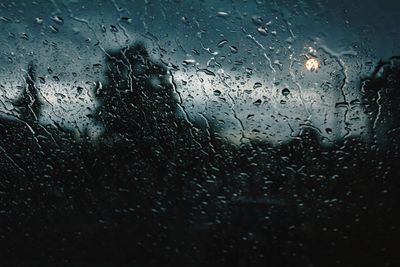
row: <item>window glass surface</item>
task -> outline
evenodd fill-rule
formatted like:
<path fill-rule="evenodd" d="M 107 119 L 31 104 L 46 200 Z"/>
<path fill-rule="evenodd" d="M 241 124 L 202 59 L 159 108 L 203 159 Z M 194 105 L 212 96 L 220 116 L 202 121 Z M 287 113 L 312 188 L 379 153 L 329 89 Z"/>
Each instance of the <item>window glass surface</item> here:
<path fill-rule="evenodd" d="M 159 0 L 100 0 L 96 1 L 74 0 L 0 0 L 0 266 L 361 266 L 399 266 L 398 241 L 399 236 L 400 158 L 400 2 L 393 0 L 242 0 Z"/>

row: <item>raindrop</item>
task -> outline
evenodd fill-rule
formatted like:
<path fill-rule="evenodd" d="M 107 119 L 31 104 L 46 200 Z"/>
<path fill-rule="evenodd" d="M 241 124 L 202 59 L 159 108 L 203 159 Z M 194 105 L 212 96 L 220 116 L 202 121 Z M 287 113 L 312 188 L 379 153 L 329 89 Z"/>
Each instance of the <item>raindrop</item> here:
<path fill-rule="evenodd" d="M 51 25 L 48 27 L 50 28 L 52 32 L 57 33 L 60 31 L 55 27 Z"/>
<path fill-rule="evenodd" d="M 197 71 L 202 72 L 203 72 L 208 75 L 215 76 L 215 73 L 207 69 L 200 69 Z"/>
<path fill-rule="evenodd" d="M 63 94 L 59 93 L 55 93 L 55 96 L 58 98 L 64 99 L 67 97 Z"/>
<path fill-rule="evenodd" d="M 259 99 L 254 102 L 252 103 L 257 106 L 261 105 L 262 101 L 263 100 Z"/>
<path fill-rule="evenodd" d="M 1 20 L 5 22 L 10 23 L 12 22 L 12 20 L 6 17 L 1 16 L 0 19 Z"/>
<path fill-rule="evenodd" d="M 253 74 L 253 70 L 250 68 L 246 68 L 246 73 L 248 77 L 252 75 Z"/>
<path fill-rule="evenodd" d="M 77 88 L 77 92 L 79 95 L 82 94 L 83 90 L 83 88 L 79 86 Z"/>
<path fill-rule="evenodd" d="M 234 46 L 230 46 L 230 49 L 232 53 L 237 53 L 238 52 L 238 48 Z"/>
<path fill-rule="evenodd" d="M 221 95 L 221 91 L 219 90 L 214 90 L 214 95 L 216 96 L 220 96 Z"/>
<path fill-rule="evenodd" d="M 221 40 L 218 44 L 217 46 L 219 47 L 223 47 L 224 45 L 228 43 L 228 41 L 226 40 Z"/>
<path fill-rule="evenodd" d="M 259 25 L 261 25 L 263 23 L 263 19 L 259 16 L 254 15 L 253 17 L 252 15 L 252 20 L 254 24 Z"/>
<path fill-rule="evenodd" d="M 25 33 L 21 33 L 21 37 L 22 39 L 29 40 L 29 36 Z"/>
<path fill-rule="evenodd" d="M 255 116 L 254 114 L 249 114 L 247 117 L 247 119 L 249 119 Z"/>
<path fill-rule="evenodd" d="M 58 16 L 55 16 L 51 18 L 52 20 L 58 24 L 63 24 L 63 20 L 64 21 L 62 17 Z"/>
<path fill-rule="evenodd" d="M 132 19 L 128 17 L 124 16 L 120 18 L 122 19 L 121 20 L 125 22 L 130 23 L 132 22 Z"/>
<path fill-rule="evenodd" d="M 183 64 L 186 65 L 190 65 L 195 63 L 197 62 L 193 59 L 187 59 L 183 61 Z"/>
<path fill-rule="evenodd" d="M 188 24 L 189 22 L 188 18 L 186 16 L 182 16 L 181 21 Z"/>
<path fill-rule="evenodd" d="M 35 23 L 38 24 L 42 24 L 43 23 L 43 19 L 39 17 L 38 16 L 35 20 Z"/>
<path fill-rule="evenodd" d="M 93 68 L 96 69 L 98 69 L 102 67 L 102 64 L 98 63 L 94 64 L 93 63 Z"/>
<path fill-rule="evenodd" d="M 117 27 L 113 25 L 110 25 L 110 31 L 113 32 L 118 32 L 119 31 Z"/>
<path fill-rule="evenodd" d="M 229 13 L 221 11 L 217 13 L 219 17 L 228 17 L 229 15 Z"/>
<path fill-rule="evenodd" d="M 346 102 L 339 102 L 335 104 L 335 107 L 338 108 L 348 108 L 348 105 L 350 105 Z"/>
<path fill-rule="evenodd" d="M 260 82 L 256 82 L 253 87 L 253 89 L 256 89 L 262 87 L 262 84 Z"/>
<path fill-rule="evenodd" d="M 260 34 L 266 36 L 268 32 L 267 28 L 262 26 L 257 29 Z"/>
<path fill-rule="evenodd" d="M 282 91 L 282 95 L 284 96 L 288 96 L 290 94 L 290 90 L 288 88 L 284 88 Z"/>

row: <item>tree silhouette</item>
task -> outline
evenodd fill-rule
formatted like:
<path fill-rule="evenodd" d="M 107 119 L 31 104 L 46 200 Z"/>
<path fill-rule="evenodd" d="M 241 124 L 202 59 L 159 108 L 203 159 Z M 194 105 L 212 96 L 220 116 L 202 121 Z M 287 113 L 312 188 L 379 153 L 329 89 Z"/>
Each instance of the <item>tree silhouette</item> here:
<path fill-rule="evenodd" d="M 157 134 L 163 124 L 170 123 L 174 120 L 175 107 L 176 102 L 173 98 L 173 92 L 171 84 L 166 81 L 167 71 L 163 66 L 152 61 L 144 45 L 142 44 L 137 44 L 131 47 L 128 47 L 116 52 L 112 52 L 108 53 L 107 62 L 107 75 L 108 82 L 103 88 L 98 91 L 98 97 L 101 101 L 102 105 L 98 111 L 96 118 L 106 127 L 106 135 L 121 134 L 126 136 L 133 135 L 137 138 L 141 136 Z"/>
<path fill-rule="evenodd" d="M 362 92 L 363 92 L 364 104 L 369 115 L 373 132 L 378 143 L 382 145 L 394 142 L 396 144 L 400 139 L 400 131 L 398 130 L 400 126 L 400 57 L 393 57 L 388 61 L 383 61 L 379 62 L 372 75 L 363 81 Z"/>

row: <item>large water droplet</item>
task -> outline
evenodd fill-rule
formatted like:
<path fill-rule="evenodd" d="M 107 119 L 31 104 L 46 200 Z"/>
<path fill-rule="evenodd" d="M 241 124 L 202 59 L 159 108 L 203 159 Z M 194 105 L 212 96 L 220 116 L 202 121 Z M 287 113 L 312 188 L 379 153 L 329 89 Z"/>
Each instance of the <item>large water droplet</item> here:
<path fill-rule="evenodd" d="M 260 82 L 256 82 L 253 86 L 253 89 L 256 89 L 262 87 L 262 84 Z"/>
<path fill-rule="evenodd" d="M 282 95 L 287 96 L 290 94 L 290 90 L 288 88 L 284 88 L 282 91 Z"/>

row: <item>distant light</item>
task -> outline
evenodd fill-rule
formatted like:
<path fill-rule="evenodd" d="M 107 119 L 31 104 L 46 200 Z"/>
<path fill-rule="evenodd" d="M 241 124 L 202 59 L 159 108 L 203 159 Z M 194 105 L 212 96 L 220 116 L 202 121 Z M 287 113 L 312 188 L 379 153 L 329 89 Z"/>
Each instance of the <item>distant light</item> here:
<path fill-rule="evenodd" d="M 316 49 L 312 47 L 308 47 L 308 49 L 309 53 L 314 54 L 318 51 Z"/>
<path fill-rule="evenodd" d="M 314 58 L 312 58 L 308 59 L 305 63 L 305 67 L 307 68 L 307 70 L 311 71 L 315 71 L 319 69 L 320 65 L 320 64 L 318 60 Z"/>

